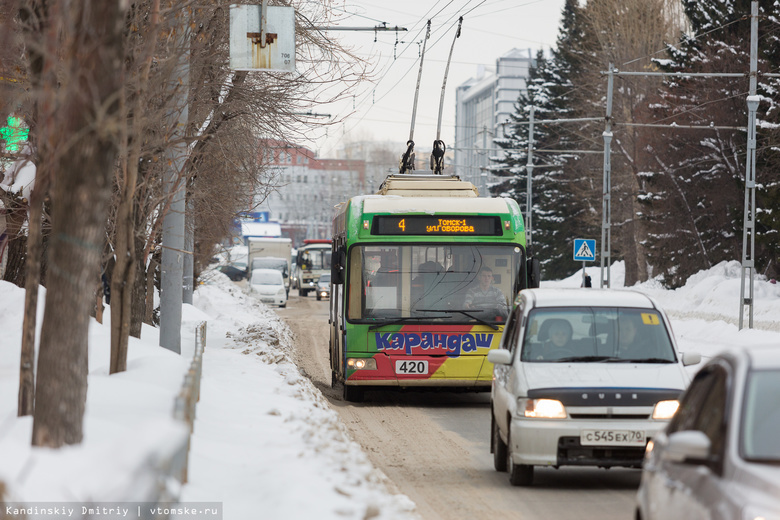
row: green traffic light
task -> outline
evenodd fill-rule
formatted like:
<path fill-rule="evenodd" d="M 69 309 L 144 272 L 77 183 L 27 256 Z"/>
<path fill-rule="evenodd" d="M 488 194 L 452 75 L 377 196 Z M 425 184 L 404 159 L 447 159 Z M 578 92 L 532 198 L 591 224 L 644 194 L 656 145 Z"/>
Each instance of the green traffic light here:
<path fill-rule="evenodd" d="M 6 150 L 8 152 L 14 153 L 19 151 L 22 143 L 26 142 L 28 138 L 29 129 L 24 126 L 24 122 L 22 118 L 14 116 L 9 116 L 7 120 L 7 126 L 0 127 L 0 140 L 4 141 Z"/>

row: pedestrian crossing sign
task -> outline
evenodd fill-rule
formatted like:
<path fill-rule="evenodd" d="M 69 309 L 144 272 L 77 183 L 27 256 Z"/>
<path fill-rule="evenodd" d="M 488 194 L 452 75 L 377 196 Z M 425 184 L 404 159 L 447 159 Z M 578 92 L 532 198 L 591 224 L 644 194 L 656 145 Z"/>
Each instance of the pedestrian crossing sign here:
<path fill-rule="evenodd" d="M 574 239 L 574 261 L 595 261 L 596 239 Z"/>

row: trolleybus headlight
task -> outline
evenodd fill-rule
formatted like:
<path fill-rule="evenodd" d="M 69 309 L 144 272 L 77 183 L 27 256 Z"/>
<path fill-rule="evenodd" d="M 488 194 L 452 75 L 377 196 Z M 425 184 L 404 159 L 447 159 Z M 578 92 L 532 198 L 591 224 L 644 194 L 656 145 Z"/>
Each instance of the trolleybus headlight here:
<path fill-rule="evenodd" d="M 347 368 L 355 370 L 377 370 L 376 360 L 372 358 L 347 358 Z"/>
<path fill-rule="evenodd" d="M 567 417 L 565 408 L 560 401 L 551 399 L 520 399 L 518 404 L 522 406 L 518 409 L 524 409 L 524 416 L 528 418 L 564 419 Z"/>
<path fill-rule="evenodd" d="M 676 400 L 668 400 L 664 401 L 661 401 L 656 404 L 652 416 L 653 419 L 671 419 L 677 410 L 679 406 L 679 402 Z"/>

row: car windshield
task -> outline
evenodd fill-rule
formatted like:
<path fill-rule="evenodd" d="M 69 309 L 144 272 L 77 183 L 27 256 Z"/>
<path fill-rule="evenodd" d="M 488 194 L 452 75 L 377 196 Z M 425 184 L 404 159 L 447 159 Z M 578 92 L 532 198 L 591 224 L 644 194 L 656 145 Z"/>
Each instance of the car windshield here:
<path fill-rule="evenodd" d="M 283 280 L 280 271 L 253 271 L 251 283 L 254 285 L 283 285 Z"/>
<path fill-rule="evenodd" d="M 330 282 L 330 275 L 328 274 L 324 274 L 326 275 L 322 275 L 319 279 L 319 283 L 322 284 L 329 284 Z"/>
<path fill-rule="evenodd" d="M 310 249 L 303 252 L 301 260 L 301 267 L 306 270 L 315 270 L 330 269 L 331 265 L 331 250 L 329 246 L 328 248 L 322 248 Z"/>
<path fill-rule="evenodd" d="M 780 445 L 777 441 L 777 436 L 780 431 L 780 383 L 780 370 L 755 370 L 748 373 L 743 411 L 742 434 L 742 454 L 745 459 L 762 462 L 780 463 Z"/>
<path fill-rule="evenodd" d="M 677 360 L 667 329 L 659 313 L 652 309 L 576 307 L 572 308 L 538 308 L 530 313 L 522 348 L 521 360 L 531 362 L 613 362 L 673 363 Z"/>
<path fill-rule="evenodd" d="M 517 276 L 523 257 L 523 250 L 515 244 L 499 245 L 419 243 L 402 245 L 398 244 L 368 245 L 354 247 L 350 250 L 348 319 L 375 324 L 390 323 L 394 320 L 413 318 L 424 323 L 470 324 L 487 323 L 494 327 L 506 320 L 516 287 Z"/>
<path fill-rule="evenodd" d="M 287 264 L 286 260 L 282 258 L 270 257 L 262 257 L 260 258 L 254 258 L 252 261 L 252 265 L 253 269 L 261 268 L 274 269 L 282 271 L 287 271 Z"/>

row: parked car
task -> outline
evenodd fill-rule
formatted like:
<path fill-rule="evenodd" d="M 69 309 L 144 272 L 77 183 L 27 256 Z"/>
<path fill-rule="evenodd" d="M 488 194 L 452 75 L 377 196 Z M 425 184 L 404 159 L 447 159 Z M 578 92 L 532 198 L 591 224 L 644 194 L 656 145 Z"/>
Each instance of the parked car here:
<path fill-rule="evenodd" d="M 680 409 L 664 431 L 656 436 L 648 447 L 637 498 L 637 519 L 735 520 L 780 519 L 780 386 L 780 350 L 777 345 L 763 347 L 759 346 L 724 352 L 708 362 L 697 374 L 682 398 Z"/>
<path fill-rule="evenodd" d="M 228 264 L 218 267 L 219 271 L 227 275 L 231 281 L 239 281 L 245 279 L 246 275 L 246 264 Z"/>
<path fill-rule="evenodd" d="M 324 274 L 319 277 L 316 286 L 316 299 L 321 300 L 324 298 L 330 298 L 330 294 L 331 274 Z"/>
<path fill-rule="evenodd" d="M 520 292 L 506 325 L 499 349 L 488 352 L 488 360 L 495 364 L 491 395 L 491 450 L 496 471 L 508 471 L 512 485 L 532 485 L 535 467 L 587 466 L 640 468 L 648 441 L 664 427 L 677 409 L 678 399 L 690 381 L 684 366 L 698 363 L 702 357 L 696 353 L 679 354 L 666 316 L 652 299 L 640 293 L 622 290 L 531 289 Z"/>
<path fill-rule="evenodd" d="M 253 269 L 250 281 L 250 291 L 258 295 L 260 300 L 264 303 L 277 305 L 280 307 L 285 307 L 287 303 L 287 293 L 284 282 L 282 273 L 278 270 L 274 269 L 261 269 Z"/>

